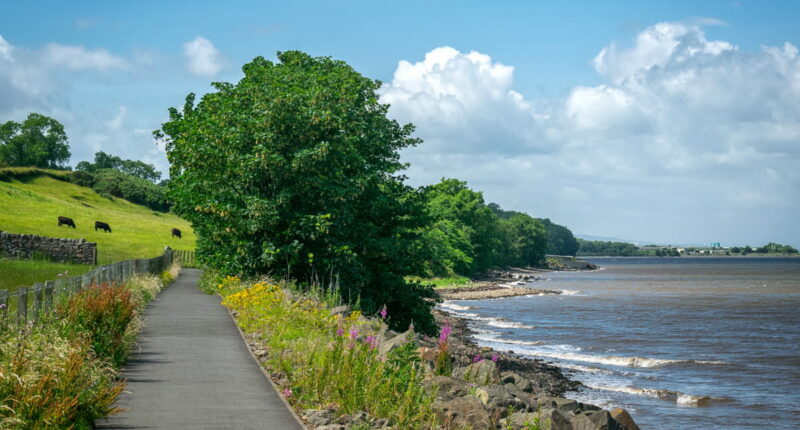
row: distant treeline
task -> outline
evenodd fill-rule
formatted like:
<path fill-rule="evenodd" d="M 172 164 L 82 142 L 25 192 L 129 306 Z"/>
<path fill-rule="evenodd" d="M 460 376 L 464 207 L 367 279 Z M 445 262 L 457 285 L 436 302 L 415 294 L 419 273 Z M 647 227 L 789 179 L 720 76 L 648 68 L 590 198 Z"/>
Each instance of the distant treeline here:
<path fill-rule="evenodd" d="M 127 160 L 101 152 L 96 152 L 94 162 L 82 161 L 76 167 L 76 171 L 70 176 L 70 180 L 79 185 L 90 187 L 100 194 L 106 197 L 119 197 L 134 203 L 146 206 L 154 210 L 165 212 L 171 208 L 166 195 L 164 184 L 157 183 L 161 175 L 152 165 L 136 160 Z"/>
<path fill-rule="evenodd" d="M 712 247 L 710 248 L 692 247 L 680 248 L 672 246 L 655 246 L 639 247 L 631 243 L 604 241 L 594 241 L 578 239 L 579 247 L 576 255 L 583 256 L 643 256 L 676 257 L 683 255 L 737 255 L 760 254 L 797 254 L 798 250 L 788 245 L 777 244 L 772 242 L 760 247 L 754 248 L 749 246 L 741 247 L 736 246 L 729 248 Z"/>
<path fill-rule="evenodd" d="M 586 240 L 578 238 L 577 240 L 579 247 L 577 251 L 577 255 L 584 256 L 638 256 L 647 255 L 649 254 L 631 243 L 606 241 L 598 241 Z"/>

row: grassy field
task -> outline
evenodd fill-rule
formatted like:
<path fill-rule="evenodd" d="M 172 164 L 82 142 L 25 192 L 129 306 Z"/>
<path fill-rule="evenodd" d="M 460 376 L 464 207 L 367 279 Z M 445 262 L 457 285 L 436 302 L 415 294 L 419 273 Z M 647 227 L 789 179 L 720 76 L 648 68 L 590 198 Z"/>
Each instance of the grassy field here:
<path fill-rule="evenodd" d="M 94 266 L 78 264 L 68 264 L 56 263 L 40 260 L 28 260 L 0 259 L 0 289 L 16 290 L 19 286 L 29 286 L 37 282 L 41 282 L 45 280 L 55 280 L 59 274 L 66 272 L 65 276 L 75 276 L 88 272 Z"/>
<path fill-rule="evenodd" d="M 64 238 L 81 238 L 97 243 L 98 255 L 98 264 L 102 265 L 128 259 L 149 258 L 162 254 L 165 245 L 175 249 L 194 250 L 195 237 L 189 223 L 173 214 L 157 212 L 119 198 L 109 199 L 101 196 L 89 188 L 76 185 L 53 177 L 58 175 L 39 175 L 34 171 L 27 175 L 6 175 L 0 168 L 0 230 L 15 233 L 21 233 Z M 54 278 L 13 273 L 17 267 L 21 271 L 45 274 L 57 274 L 69 269 L 71 274 L 90 270 L 90 266 L 64 265 L 43 262 L 31 262 L 18 264 L 3 260 L 0 264 L 0 277 L 20 280 L 32 278 L 36 282 Z M 57 216 L 67 216 L 74 220 L 77 228 L 58 227 Z M 93 225 L 96 220 L 107 222 L 112 227 L 112 233 L 96 232 Z M 172 227 L 182 230 L 182 239 L 170 237 Z M 24 271 L 25 264 L 31 264 Z"/>
<path fill-rule="evenodd" d="M 408 280 L 413 281 L 419 281 L 424 284 L 433 284 L 435 289 L 441 289 L 454 288 L 466 286 L 472 282 L 468 277 L 458 275 L 451 277 L 443 277 L 424 278 L 418 277 L 408 277 Z"/>

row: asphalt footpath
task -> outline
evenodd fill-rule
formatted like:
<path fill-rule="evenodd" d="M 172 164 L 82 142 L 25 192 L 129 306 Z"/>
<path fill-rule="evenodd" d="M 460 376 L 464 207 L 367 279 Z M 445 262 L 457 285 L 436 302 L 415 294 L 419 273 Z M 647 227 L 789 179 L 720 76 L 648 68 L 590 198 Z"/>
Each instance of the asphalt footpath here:
<path fill-rule="evenodd" d="M 250 354 L 227 310 L 220 304 L 220 297 L 205 294 L 196 288 L 201 271 L 185 268 L 174 284 L 162 292 L 149 306 L 144 315 L 144 327 L 137 346 L 123 369 L 123 376 L 129 380 L 125 391 L 119 398 L 116 405 L 126 410 L 96 423 L 98 429 L 271 429 L 290 430 L 302 428 L 261 370 Z"/>

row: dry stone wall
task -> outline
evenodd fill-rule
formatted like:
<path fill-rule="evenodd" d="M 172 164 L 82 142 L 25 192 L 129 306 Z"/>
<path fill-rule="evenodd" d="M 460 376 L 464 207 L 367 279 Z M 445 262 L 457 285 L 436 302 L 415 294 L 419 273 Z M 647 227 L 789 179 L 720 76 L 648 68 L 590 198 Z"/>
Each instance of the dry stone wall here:
<path fill-rule="evenodd" d="M 96 264 L 97 256 L 96 243 L 88 242 L 84 239 L 70 239 L 46 237 L 28 234 L 17 234 L 0 231 L 0 255 L 6 257 L 26 259 L 40 256 L 52 261 L 67 263 Z"/>

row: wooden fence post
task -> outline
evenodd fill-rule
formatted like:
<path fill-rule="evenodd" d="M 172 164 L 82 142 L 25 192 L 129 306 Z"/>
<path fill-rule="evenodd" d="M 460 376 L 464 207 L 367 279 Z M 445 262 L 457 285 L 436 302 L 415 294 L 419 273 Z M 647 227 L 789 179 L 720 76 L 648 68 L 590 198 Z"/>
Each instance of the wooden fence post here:
<path fill-rule="evenodd" d="M 21 287 L 18 289 L 17 304 L 18 320 L 19 324 L 27 324 L 27 303 L 28 287 Z"/>
<path fill-rule="evenodd" d="M 32 314 L 31 320 L 38 323 L 38 319 L 42 306 L 42 283 L 35 283 L 32 288 L 33 295 L 33 299 Z"/>
<path fill-rule="evenodd" d="M 51 281 L 45 281 L 44 298 L 44 306 L 45 312 L 52 312 L 54 305 L 54 292 L 56 287 L 55 282 Z"/>
<path fill-rule="evenodd" d="M 0 290 L 0 323 L 4 323 L 8 312 L 9 304 L 8 290 L 2 289 L 4 290 Z"/>

